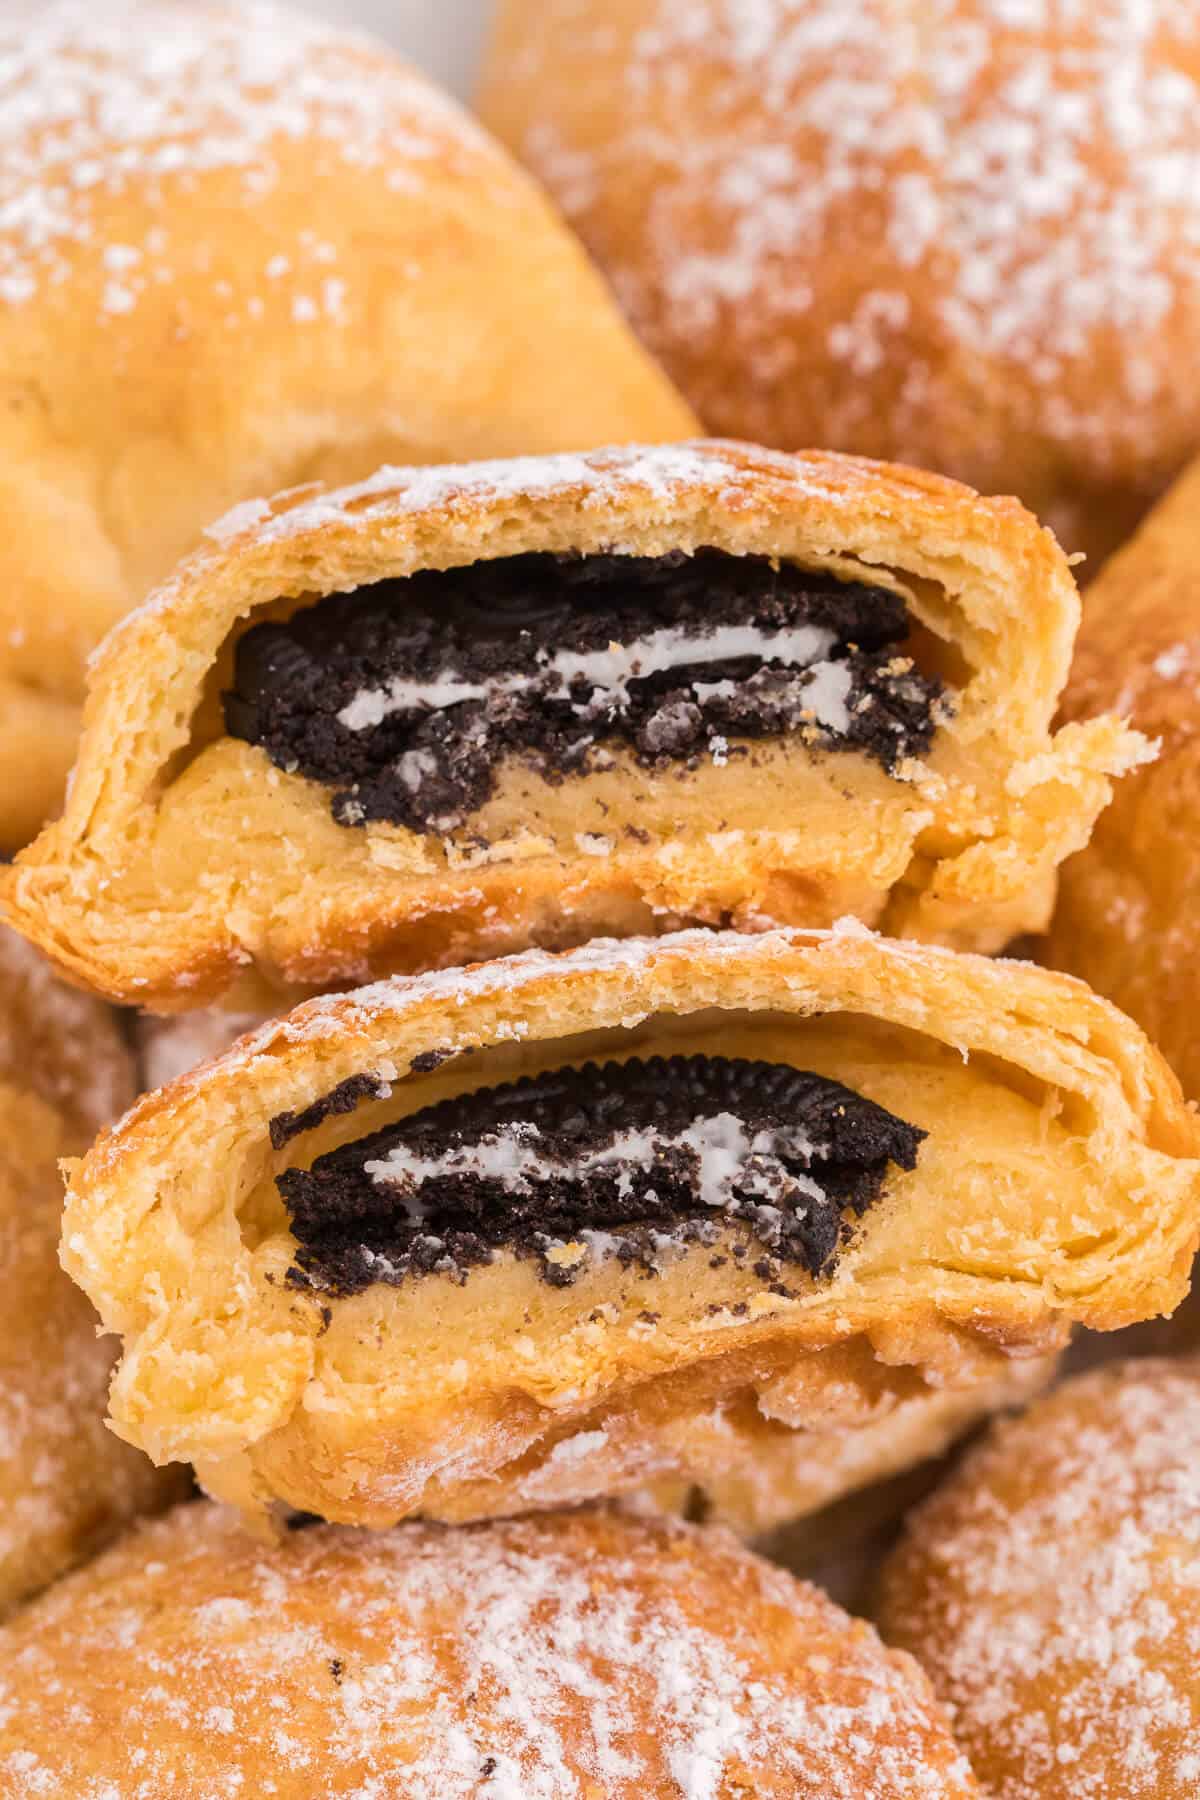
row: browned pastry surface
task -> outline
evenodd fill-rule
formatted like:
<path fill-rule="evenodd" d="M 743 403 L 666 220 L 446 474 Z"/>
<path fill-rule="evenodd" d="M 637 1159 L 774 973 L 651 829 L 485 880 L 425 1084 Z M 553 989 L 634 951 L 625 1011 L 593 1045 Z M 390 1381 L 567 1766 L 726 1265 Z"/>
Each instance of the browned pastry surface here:
<path fill-rule="evenodd" d="M 1088 717 L 1096 706 L 1119 711 L 1162 745 L 1157 761 L 1132 775 L 1101 819 L 1091 845 L 1066 865 L 1045 959 L 1082 977 L 1129 1012 L 1159 1043 L 1191 1096 L 1200 1097 L 1200 906 L 1200 835 L 1196 828 L 1196 797 L 1200 790 L 1200 463 L 1189 469 L 1091 589 L 1063 714 L 1069 718 Z"/>
<path fill-rule="evenodd" d="M 414 1524 L 382 1536 L 314 1525 L 264 1549 L 219 1509 L 199 1503 L 140 1530 L 29 1610 L 0 1636 L 0 1795 L 69 1794 L 72 1800 L 209 1800 L 217 1794 L 252 1793 L 293 1800 L 643 1800 L 970 1800 L 977 1787 L 917 1666 L 810 1587 L 744 1551 L 726 1534 L 590 1511 L 456 1530 Z"/>
<path fill-rule="evenodd" d="M 108 1541 L 136 1513 L 167 1503 L 184 1485 L 176 1471 L 157 1471 L 143 1455 L 118 1441 L 103 1422 L 115 1343 L 98 1337 L 93 1307 L 61 1270 L 57 1254 L 63 1192 L 57 1157 L 78 1152 L 133 1098 L 130 1060 L 108 1009 L 62 986 L 42 959 L 7 930 L 0 929 L 0 1280 L 5 1299 L 0 1325 L 0 1608 L 3 1612 Z"/>
<path fill-rule="evenodd" d="M 0 552 L 0 849 L 24 843 L 57 808 L 76 746 L 87 656 L 104 633 L 232 503 L 301 482 L 358 479 L 387 458 L 413 463 L 686 436 L 693 418 L 632 337 L 593 269 L 534 185 L 459 107 L 383 47 L 280 6 L 215 0 L 41 0 L 0 17 L 0 500 L 7 523 Z"/>
<path fill-rule="evenodd" d="M 1137 1029 L 1080 985 L 1031 967 L 876 939 L 858 927 L 831 934 L 694 934 L 506 960 L 319 1000 L 243 1039 L 229 1054 L 146 1099 L 72 1173 L 63 1257 L 126 1344 L 111 1403 L 118 1430 L 159 1458 L 187 1456 L 213 1492 L 257 1510 L 274 1499 L 350 1522 L 385 1524 L 416 1512 L 461 1519 L 571 1495 L 637 1490 L 674 1472 L 696 1482 L 703 1467 L 702 1422 L 726 1406 L 811 1431 L 865 1425 L 927 1386 L 963 1389 L 1061 1345 L 1072 1322 L 1111 1330 L 1176 1306 L 1200 1231 L 1200 1130 L 1167 1069 Z M 693 1216 L 645 1231 L 627 1206 L 535 1243 L 492 1241 L 490 1254 L 436 1219 L 434 1190 L 404 1185 L 403 1163 L 441 1153 L 401 1141 L 398 1168 L 352 1147 L 454 1095 L 479 1095 L 521 1076 L 641 1058 L 713 1055 L 811 1072 L 923 1132 L 912 1169 L 895 1162 L 816 1272 L 787 1255 L 788 1207 L 822 1208 L 837 1187 L 815 1147 L 806 1189 L 767 1186 L 772 1139 L 739 1140 L 733 1120 L 697 1115 L 692 1141 L 733 1162 L 735 1187 L 705 1187 L 714 1164 L 700 1162 Z M 332 1153 L 384 1178 L 326 1216 L 344 1266 L 304 1254 L 322 1242 L 319 1209 L 297 1240 L 294 1178 Z M 524 1216 L 543 1149 L 518 1111 L 515 1126 L 470 1140 L 441 1167 L 456 1177 L 485 1161 L 513 1172 L 513 1217 Z"/>
<path fill-rule="evenodd" d="M 1185 374 L 1200 353 L 1200 187 L 1194 127 L 1200 100 L 1200 15 L 1184 0 L 1097 0 L 1067 8 L 1051 0 L 754 0 L 505 0 L 480 101 L 484 117 L 544 180 L 607 274 L 629 316 L 690 397 L 709 429 L 791 448 L 816 443 L 946 470 L 986 491 L 1014 492 L 1096 563 L 1200 444 L 1200 401 Z"/>
<path fill-rule="evenodd" d="M 431 470 L 387 470 L 352 489 L 289 495 L 238 510 L 109 641 L 93 669 L 87 728 L 66 814 L 0 878 L 4 910 L 77 980 L 134 1003 L 181 1011 L 218 995 L 259 1005 L 266 989 L 302 991 L 517 949 L 671 929 L 681 923 L 829 926 L 847 912 L 896 934 L 989 950 L 1048 919 L 1059 861 L 1085 842 L 1115 775 L 1138 763 L 1145 746 L 1110 717 L 1050 730 L 1078 622 L 1078 598 L 1061 552 L 1025 511 L 929 475 L 820 454 L 791 458 L 745 446 L 703 442 Z M 560 579 L 602 568 L 629 638 L 564 653 L 568 669 L 666 661 L 655 680 L 691 670 L 684 688 L 644 702 L 634 744 L 605 726 L 641 678 L 590 674 L 549 701 L 562 717 L 558 759 L 519 740 L 456 786 L 533 683 L 555 679 L 553 648 L 535 652 L 523 563 L 501 593 L 517 622 L 486 656 L 525 658 L 528 668 L 490 673 L 477 646 L 490 610 L 479 571 L 534 557 L 570 630 L 587 628 L 590 599 L 563 600 Z M 761 606 L 856 607 L 864 628 L 883 615 L 896 653 L 855 648 L 858 627 L 751 625 L 756 652 L 717 658 L 721 643 L 744 644 L 743 628 L 705 624 L 704 594 L 646 596 L 665 568 L 682 584 L 695 552 L 729 607 L 761 604 L 738 593 L 740 580 L 762 581 Z M 446 655 L 372 685 L 373 645 L 392 658 L 409 626 L 426 654 L 441 592 L 475 624 Z M 320 599 L 369 587 L 377 604 L 363 653 L 344 643 L 342 603 L 329 598 L 335 629 L 296 623 Z M 685 605 L 685 622 L 638 630 L 639 607 Z M 760 710 L 797 687 L 800 712 L 776 727 Z M 375 757 L 385 779 L 339 777 L 342 761 Z M 336 674 L 335 714 L 313 713 Z M 891 704 L 913 729 L 888 736 Z M 396 822 L 417 799 L 431 818 Z M 749 719 L 744 732 L 715 724 L 729 714 Z M 461 758 L 444 762 L 444 738 L 459 743 Z M 406 605 L 406 578 L 426 599 Z"/>
<path fill-rule="evenodd" d="M 1068 1382 L 1020 1419 L 998 1426 L 915 1515 L 884 1576 L 882 1613 L 885 1634 L 918 1654 L 955 1719 L 958 1734 L 987 1793 L 999 1800 L 1191 1800 L 1200 1786 L 1200 1695 L 1196 1674 L 1200 1645 L 1200 1362 L 1151 1359 L 1107 1368 Z"/>

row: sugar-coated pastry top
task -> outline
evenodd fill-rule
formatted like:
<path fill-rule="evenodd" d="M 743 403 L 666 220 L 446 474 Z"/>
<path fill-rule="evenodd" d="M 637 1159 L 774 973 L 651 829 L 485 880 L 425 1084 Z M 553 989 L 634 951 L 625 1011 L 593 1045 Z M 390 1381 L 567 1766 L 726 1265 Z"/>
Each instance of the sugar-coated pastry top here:
<path fill-rule="evenodd" d="M 177 281 L 194 267 L 195 249 L 159 225 L 123 244 L 110 234 L 115 202 L 134 194 L 162 212 L 169 189 L 221 171 L 229 175 L 231 202 L 255 209 L 280 179 L 280 147 L 304 141 L 316 147 L 315 176 L 330 165 L 389 170 L 395 184 L 415 185 L 445 157 L 494 169 L 497 159 L 485 133 L 429 81 L 370 42 L 267 0 L 236 7 L 217 0 L 186 7 L 175 0 L 49 0 L 37 9 L 0 9 L 4 102 L 0 118 L 0 303 L 28 305 L 51 287 L 76 278 L 81 255 L 108 275 L 96 294 L 100 316 L 127 316 L 154 287 Z M 258 317 L 270 298 L 286 298 L 296 326 L 339 315 L 346 286 L 336 247 L 301 229 L 286 256 L 277 249 L 263 264 L 260 297 L 231 294 L 226 329 L 235 330 L 243 308 Z"/>
<path fill-rule="evenodd" d="M 816 442 L 947 468 L 986 489 L 1014 490 L 1063 529 L 1071 549 L 1111 542 L 1200 439 L 1200 411 L 1175 373 L 1200 340 L 1200 158 L 1193 124 L 1200 99 L 1200 22 L 1188 0 L 1104 0 L 1065 9 L 1053 0 L 869 0 L 849 6 L 830 0 L 659 0 L 615 11 L 602 0 L 507 0 L 484 87 L 482 113 L 547 183 L 612 280 L 626 310 L 712 428 L 790 446 Z"/>
<path fill-rule="evenodd" d="M 883 1617 L 886 1634 L 918 1653 L 955 1716 L 959 1735 L 986 1789 L 999 1800 L 1190 1800 L 1200 1789 L 1200 1696 L 1195 1674 L 1200 1653 L 1200 1361 L 1147 1360 L 1110 1366 L 1069 1382 L 1022 1417 L 999 1426 L 913 1518 L 885 1578 Z"/>
<path fill-rule="evenodd" d="M 26 1613 L 0 1640 L 0 1768 L 11 1794 L 70 1793 L 73 1800 L 190 1799 L 243 1792 L 306 1800 L 316 1793 L 353 1800 L 726 1800 L 745 1794 L 804 1800 L 966 1800 L 978 1790 L 917 1668 L 816 1591 L 740 1549 L 726 1534 L 587 1511 L 459 1530 L 412 1525 L 385 1537 L 314 1525 L 264 1547 L 217 1508 L 197 1504 L 141 1530 Z"/>

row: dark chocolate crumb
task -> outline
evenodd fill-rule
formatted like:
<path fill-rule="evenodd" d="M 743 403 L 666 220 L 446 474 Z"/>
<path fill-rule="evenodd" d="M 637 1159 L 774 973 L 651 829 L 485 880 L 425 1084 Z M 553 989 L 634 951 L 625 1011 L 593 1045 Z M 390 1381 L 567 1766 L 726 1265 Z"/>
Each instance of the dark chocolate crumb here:
<path fill-rule="evenodd" d="M 344 1671 L 344 1664 L 341 1658 L 332 1658 L 329 1662 L 330 1673 L 336 1686 L 340 1685 Z"/>
<path fill-rule="evenodd" d="M 778 1279 L 780 1260 L 799 1264 L 815 1277 L 830 1273 L 850 1228 L 881 1193 L 890 1165 L 912 1169 L 923 1133 L 841 1084 L 788 1065 L 701 1056 L 563 1069 L 445 1100 L 277 1177 L 299 1247 L 287 1280 L 298 1288 L 341 1295 L 434 1272 L 461 1281 L 501 1250 L 536 1260 L 548 1285 L 570 1287 L 594 1254 L 607 1254 L 643 1279 L 659 1275 L 664 1243 L 715 1245 L 724 1232 L 741 1234 L 729 1247 L 740 1264 L 757 1251 L 752 1267 L 764 1283 Z M 745 1148 L 739 1173 L 719 1175 L 725 1187 L 701 1194 L 703 1126 L 716 1124 L 721 1152 L 726 1151 L 730 1116 Z M 628 1158 L 606 1154 L 622 1133 L 635 1138 Z"/>
<path fill-rule="evenodd" d="M 642 1310 L 638 1315 L 638 1320 L 643 1323 L 650 1325 L 657 1324 L 661 1318 L 661 1313 L 648 1310 Z"/>
<path fill-rule="evenodd" d="M 453 1049 L 432 1049 L 421 1053 L 412 1059 L 410 1066 L 411 1072 L 421 1074 L 433 1072 L 448 1060 L 452 1059 L 455 1053 Z"/>
<path fill-rule="evenodd" d="M 938 723 L 942 685 L 919 674 L 901 654 L 909 627 L 904 602 L 894 592 L 759 557 L 704 550 L 657 557 L 523 555 L 411 576 L 324 598 L 285 621 L 254 625 L 237 644 L 233 690 L 224 696 L 226 731 L 264 749 L 275 764 L 331 787 L 333 816 L 347 828 L 380 819 L 421 832 L 459 830 L 492 796 L 502 759 L 520 755 L 552 781 L 604 764 L 607 744 L 624 743 L 645 767 L 693 766 L 708 753 L 728 754 L 729 740 L 797 734 L 817 750 L 860 749 L 887 768 L 928 750 Z M 822 726 L 813 715 L 805 661 L 761 654 L 778 632 L 805 626 L 828 633 L 821 661 L 845 667 L 845 726 Z M 554 670 L 554 655 L 585 657 L 665 630 L 697 642 L 695 659 L 604 683 L 595 672 Z M 720 626 L 751 627 L 764 634 L 759 650 L 706 663 L 698 646 Z M 434 707 L 420 697 L 438 682 L 451 691 Z"/>
<path fill-rule="evenodd" d="M 480 1773 L 480 1779 L 489 1779 L 496 1771 L 499 1765 L 497 1759 L 493 1756 L 488 1756 L 481 1766 Z"/>
<path fill-rule="evenodd" d="M 344 1080 L 326 1095 L 300 1111 L 280 1113 L 269 1122 L 271 1147 L 277 1152 L 298 1136 L 314 1129 L 329 1117 L 351 1113 L 363 1100 L 385 1097 L 388 1087 L 387 1082 L 377 1074 L 356 1074 Z"/>

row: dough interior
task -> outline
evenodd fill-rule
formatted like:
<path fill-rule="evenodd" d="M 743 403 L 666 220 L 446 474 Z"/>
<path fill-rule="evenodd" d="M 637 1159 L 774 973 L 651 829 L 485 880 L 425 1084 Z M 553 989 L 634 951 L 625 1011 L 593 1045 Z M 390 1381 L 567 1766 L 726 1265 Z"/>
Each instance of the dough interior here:
<path fill-rule="evenodd" d="M 332 908 L 366 944 L 392 916 L 404 916 L 407 930 L 395 966 L 505 953 L 534 941 L 564 944 L 658 931 L 677 923 L 803 923 L 827 928 L 848 911 L 871 925 L 884 925 L 890 896 L 911 869 L 963 851 L 977 833 L 980 784 L 993 780 L 979 760 L 988 682 L 977 680 L 959 645 L 947 638 L 947 600 L 934 583 L 912 583 L 841 557 L 815 560 L 809 575 L 882 585 L 903 601 L 910 624 L 906 649 L 919 673 L 949 684 L 950 705 L 938 713 L 931 747 L 890 770 L 853 744 L 819 745 L 794 731 L 725 740 L 725 750 L 648 766 L 625 744 L 598 731 L 599 758 L 568 774 L 544 770 L 517 750 L 499 757 L 488 798 L 454 829 L 421 831 L 374 820 L 349 828 L 333 819 L 329 785 L 277 766 L 264 748 L 226 734 L 220 714 L 240 637 L 264 617 L 285 620 L 307 602 L 279 603 L 260 610 L 226 642 L 205 684 L 189 744 L 163 771 L 146 867 L 133 903 L 185 916 L 197 901 L 221 912 L 250 952 L 303 986 L 346 978 L 345 949 L 332 955 L 321 922 Z M 361 972 L 387 972 L 387 953 L 364 951 Z M 986 632 L 963 632 L 975 656 L 986 659 Z M 231 841 L 245 848 L 235 864 L 227 853 Z"/>
<path fill-rule="evenodd" d="M 933 1280 L 943 1309 L 967 1323 L 991 1281 L 1079 1298 L 1101 1279 L 1122 1195 L 1087 1155 L 1088 1108 L 986 1054 L 968 1059 L 915 1031 L 847 1014 L 803 1020 L 736 1013 L 674 1021 L 658 1017 L 637 1030 L 486 1051 L 325 1122 L 274 1152 L 264 1134 L 233 1151 L 218 1190 L 194 1190 L 146 1225 L 147 1266 L 160 1270 L 166 1319 L 129 1353 L 116 1393 L 120 1428 L 165 1445 L 241 1435 L 259 1389 L 305 1376 L 304 1414 L 325 1443 L 377 1429 L 397 1453 L 387 1473 L 331 1458 L 320 1480 L 320 1510 L 395 1517 L 412 1510 L 453 1511 L 456 1484 L 497 1475 L 535 1442 L 600 1431 L 663 1382 L 653 1403 L 666 1428 L 677 1370 L 713 1399 L 782 1382 L 778 1405 L 786 1424 L 804 1424 L 826 1401 L 786 1391 L 788 1371 L 847 1332 L 923 1310 Z M 912 1174 L 889 1168 L 882 1196 L 871 1206 L 830 1279 L 786 1267 L 787 1299 L 727 1253 L 737 1234 L 670 1252 L 657 1275 L 604 1259 L 585 1268 L 569 1288 L 548 1287 L 533 1264 L 504 1251 L 464 1280 L 430 1273 L 347 1297 L 297 1292 L 286 1281 L 297 1252 L 274 1176 L 447 1096 L 589 1058 L 711 1053 L 715 1031 L 723 1055 L 790 1063 L 840 1081 L 929 1133 Z M 294 1445 L 270 1471 L 277 1494 L 299 1506 L 313 1506 L 313 1465 L 296 1466 Z M 649 1450 L 626 1467 L 626 1487 L 645 1479 Z M 209 1466 L 206 1479 L 220 1492 L 229 1474 Z M 877 1364 L 864 1379 L 887 1386 L 889 1373 Z M 182 1234 L 192 1246 L 185 1260 L 171 1255 Z"/>

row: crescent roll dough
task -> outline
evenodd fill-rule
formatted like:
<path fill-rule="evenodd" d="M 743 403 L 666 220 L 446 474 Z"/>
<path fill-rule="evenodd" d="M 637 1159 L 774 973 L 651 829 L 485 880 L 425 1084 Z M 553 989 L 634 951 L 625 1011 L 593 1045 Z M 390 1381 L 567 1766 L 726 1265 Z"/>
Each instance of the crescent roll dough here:
<path fill-rule="evenodd" d="M 1200 777 L 1200 461 L 1182 477 L 1124 550 L 1110 561 L 1089 591 L 1084 624 L 1064 708 L 1068 718 L 1086 717 L 1097 705 L 1117 709 L 1160 742 L 1159 758 L 1128 781 L 1087 849 L 1068 863 L 1046 953 L 1049 962 L 1081 976 L 1129 1011 L 1159 1043 L 1192 1098 L 1200 1095 L 1200 984 L 1196 978 L 1200 945 L 1200 843 L 1194 825 L 1195 798 Z"/>
<path fill-rule="evenodd" d="M 281 496 L 234 513 L 152 601 L 111 636 L 93 671 L 86 732 L 66 811 L 2 881 L 9 916 L 80 982 L 163 1011 L 194 1007 L 245 976 L 301 991 L 505 951 L 700 924 L 827 926 L 848 911 L 895 934 L 990 950 L 1047 919 L 1059 860 L 1085 842 L 1115 773 L 1140 759 L 1143 742 L 1109 717 L 1050 732 L 1077 625 L 1078 597 L 1058 546 L 1014 501 L 985 500 L 942 478 L 826 455 L 791 457 L 730 444 L 703 443 L 437 470 L 386 470 L 356 488 Z"/>
<path fill-rule="evenodd" d="M 77 744 L 87 656 L 107 629 L 169 571 L 209 521 L 248 496 L 315 479 L 359 480 L 387 457 L 414 463 L 683 437 L 696 427 L 691 414 L 622 321 L 603 283 L 536 185 L 450 97 L 370 38 L 335 30 L 287 7 L 234 0 L 44 0 L 0 9 L 6 104 L 0 112 L 0 505 L 8 522 L 0 552 L 0 850 L 24 844 L 58 807 Z"/>
<path fill-rule="evenodd" d="M 1200 1129 L 1165 1065 L 1133 1025 L 1078 984 L 1032 967 L 877 939 L 857 925 L 829 933 L 681 934 L 664 940 L 598 944 L 554 958 L 541 953 L 315 1000 L 141 1103 L 72 1170 L 64 1227 L 63 1260 L 126 1344 L 110 1402 L 117 1431 L 158 1458 L 189 1458 L 213 1493 L 253 1510 L 275 1499 L 345 1521 L 378 1526 L 416 1512 L 455 1519 L 533 1504 L 549 1465 L 570 1465 L 576 1496 L 636 1488 L 663 1476 L 673 1438 L 717 1408 L 753 1403 L 764 1417 L 801 1429 L 862 1422 L 882 1400 L 910 1397 L 916 1383 L 962 1387 L 1062 1344 L 1073 1321 L 1109 1330 L 1177 1305 L 1200 1230 Z"/>

